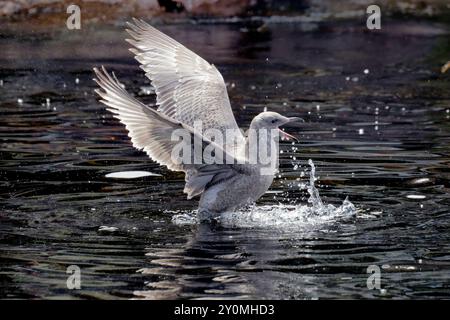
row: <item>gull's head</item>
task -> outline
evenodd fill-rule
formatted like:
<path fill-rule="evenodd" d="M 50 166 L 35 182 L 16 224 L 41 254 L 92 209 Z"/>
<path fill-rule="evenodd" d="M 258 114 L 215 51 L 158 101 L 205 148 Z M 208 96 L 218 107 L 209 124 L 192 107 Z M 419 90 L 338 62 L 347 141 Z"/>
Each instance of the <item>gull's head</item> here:
<path fill-rule="evenodd" d="M 282 138 L 288 139 L 292 139 L 299 140 L 291 135 L 286 133 L 280 129 L 280 127 L 289 124 L 296 122 L 304 122 L 303 118 L 295 117 L 286 117 L 278 113 L 274 112 L 267 111 L 259 114 L 253 119 L 250 127 L 254 129 L 278 129 Z"/>

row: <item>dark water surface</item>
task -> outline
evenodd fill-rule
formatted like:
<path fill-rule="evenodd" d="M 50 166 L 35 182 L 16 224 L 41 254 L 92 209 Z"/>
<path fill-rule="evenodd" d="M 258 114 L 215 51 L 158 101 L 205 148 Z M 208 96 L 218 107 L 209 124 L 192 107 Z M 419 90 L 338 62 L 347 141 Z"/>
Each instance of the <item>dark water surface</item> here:
<path fill-rule="evenodd" d="M 290 186 L 301 173 L 292 169 L 290 157 L 295 156 L 307 170 L 307 159 L 313 159 L 317 169 L 319 191 L 325 203 L 340 204 L 347 196 L 358 209 L 358 214 L 350 218 L 293 230 L 280 228 L 224 228 L 205 225 L 184 226 L 171 223 L 173 214 L 195 210 L 197 200 L 188 201 L 182 192 L 184 175 L 172 173 L 148 160 L 145 154 L 132 148 L 124 128 L 104 110 L 94 94 L 92 67 L 102 65 L 115 72 L 129 90 L 148 103 L 155 100 L 140 89 L 150 84 L 129 52 L 122 26 L 99 26 L 73 31 L 63 29 L 51 31 L 14 26 L 2 26 L 0 39 L 0 298 L 269 298 L 292 299 L 340 298 L 450 298 L 450 74 L 440 74 L 439 67 L 450 58 L 449 32 L 431 23 L 391 22 L 383 25 L 381 32 L 371 33 L 354 24 L 271 24 L 264 33 L 249 32 L 240 25 L 174 25 L 161 28 L 217 66 L 228 83 L 230 97 L 238 123 L 246 127 L 253 116 L 267 108 L 287 115 L 303 117 L 307 122 L 295 132 L 302 139 L 294 155 L 287 142 L 281 157 L 282 178 L 275 181 L 271 191 L 260 200 L 259 206 L 306 202 L 307 192 Z M 143 170 L 163 175 L 130 180 L 117 180 L 104 177 L 109 172 Z M 382 266 L 381 285 L 384 290 L 369 290 L 366 285 L 368 265 Z M 66 289 L 66 267 L 77 264 L 81 269 L 81 290 Z M 100 226 L 116 227 L 114 232 L 99 231 Z"/>

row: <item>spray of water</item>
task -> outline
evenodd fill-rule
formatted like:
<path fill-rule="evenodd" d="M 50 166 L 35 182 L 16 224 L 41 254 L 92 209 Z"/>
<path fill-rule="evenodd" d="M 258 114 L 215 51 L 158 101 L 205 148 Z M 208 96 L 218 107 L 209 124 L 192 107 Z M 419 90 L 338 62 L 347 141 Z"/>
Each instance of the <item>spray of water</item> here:
<path fill-rule="evenodd" d="M 311 169 L 307 189 L 309 194 L 308 205 L 295 204 L 289 204 L 267 205 L 262 206 L 252 205 L 251 207 L 234 212 L 223 213 L 218 219 L 219 223 L 226 227 L 259 228 L 273 227 L 283 229 L 303 228 L 334 221 L 341 218 L 351 217 L 356 214 L 356 207 L 347 199 L 338 207 L 331 204 L 324 204 L 315 185 L 315 166 L 311 158 L 308 162 Z M 192 224 L 198 223 L 195 212 L 175 215 L 172 219 L 173 223 L 181 225 Z"/>

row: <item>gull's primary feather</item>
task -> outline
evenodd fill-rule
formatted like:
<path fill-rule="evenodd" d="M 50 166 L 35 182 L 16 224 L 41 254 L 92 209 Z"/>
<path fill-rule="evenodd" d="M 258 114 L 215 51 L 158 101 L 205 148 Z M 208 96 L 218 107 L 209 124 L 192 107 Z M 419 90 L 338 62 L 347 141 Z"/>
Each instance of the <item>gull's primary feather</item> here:
<path fill-rule="evenodd" d="M 128 32 L 132 38 L 126 40 L 136 48 L 130 49 L 141 64 L 141 68 L 145 71 L 147 76 L 151 81 L 156 90 L 158 110 L 172 118 L 190 126 L 197 120 L 201 120 L 203 129 L 215 128 L 225 133 L 225 129 L 239 129 L 231 108 L 226 86 L 223 78 L 218 69 L 184 46 L 143 21 L 134 19 L 134 23 L 128 23 Z M 244 141 L 243 135 L 239 133 L 240 142 Z"/>

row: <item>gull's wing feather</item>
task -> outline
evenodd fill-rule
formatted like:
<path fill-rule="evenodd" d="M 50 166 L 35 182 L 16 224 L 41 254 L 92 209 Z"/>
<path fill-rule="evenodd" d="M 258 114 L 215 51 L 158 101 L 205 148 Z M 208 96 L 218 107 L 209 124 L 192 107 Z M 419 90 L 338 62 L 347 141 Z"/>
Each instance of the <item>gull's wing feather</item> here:
<path fill-rule="evenodd" d="M 113 75 L 108 74 L 103 67 L 102 70 L 94 69 L 97 78 L 93 80 L 104 90 L 97 89 L 94 91 L 102 97 L 101 102 L 107 106 L 107 110 L 113 113 L 125 126 L 129 133 L 133 146 L 140 150 L 144 150 L 152 159 L 174 171 L 184 171 L 180 165 L 173 162 L 171 158 L 171 151 L 174 143 L 169 143 L 172 132 L 176 129 L 182 128 L 181 124 L 159 114 L 131 96 L 127 92 Z M 153 112 L 154 117 L 148 115 Z"/>
<path fill-rule="evenodd" d="M 190 198 L 203 192 L 214 181 L 230 178 L 238 174 L 246 174 L 245 166 L 237 164 L 233 159 L 233 164 L 208 164 L 204 162 L 195 164 L 193 160 L 189 163 L 178 163 L 172 159 L 172 150 L 181 141 L 172 139 L 173 132 L 178 129 L 185 130 L 190 135 L 190 139 L 185 143 L 190 143 L 191 154 L 194 155 L 194 144 L 199 143 L 203 145 L 196 147 L 203 151 L 207 145 L 213 144 L 216 150 L 223 153 L 223 159 L 232 158 L 223 149 L 207 139 L 194 132 L 191 127 L 171 118 L 164 114 L 147 106 L 130 95 L 124 88 L 113 74 L 111 76 L 102 66 L 102 70 L 94 69 L 97 78 L 93 80 L 104 90 L 95 90 L 102 98 L 101 102 L 107 106 L 109 111 L 125 125 L 134 147 L 145 151 L 152 159 L 174 171 L 186 171 L 186 186 L 184 191 Z"/>
<path fill-rule="evenodd" d="M 201 120 L 204 130 L 211 128 L 218 129 L 225 133 L 225 129 L 239 129 L 231 108 L 225 83 L 221 74 L 215 67 L 196 54 L 168 36 L 141 20 L 134 19 L 134 23 L 127 23 L 130 29 L 127 30 L 133 39 L 126 40 L 137 49 L 130 49 L 136 56 L 147 76 L 151 81 L 156 90 L 158 110 L 167 115 L 179 121 L 192 127 L 195 120 Z M 239 132 L 241 141 L 245 138 Z"/>

